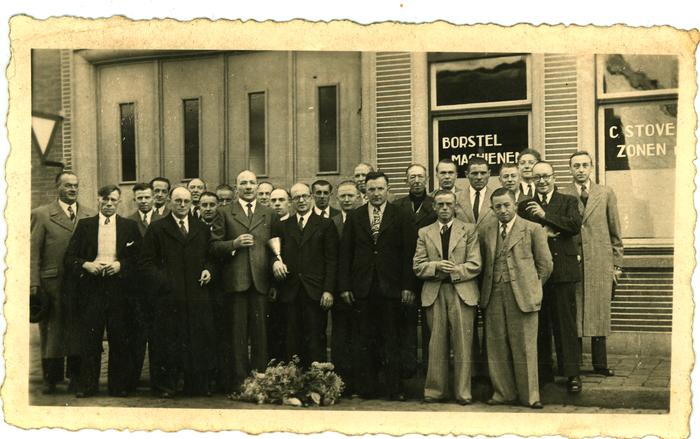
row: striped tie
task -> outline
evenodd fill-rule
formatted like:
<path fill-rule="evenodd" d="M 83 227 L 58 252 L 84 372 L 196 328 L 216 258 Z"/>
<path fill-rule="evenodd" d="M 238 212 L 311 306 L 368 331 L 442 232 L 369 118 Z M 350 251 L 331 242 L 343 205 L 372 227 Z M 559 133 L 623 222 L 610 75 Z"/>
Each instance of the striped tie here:
<path fill-rule="evenodd" d="M 376 207 L 374 209 L 373 216 L 373 220 L 371 225 L 372 237 L 375 244 L 377 243 L 378 239 L 380 226 L 381 222 L 380 209 Z"/>

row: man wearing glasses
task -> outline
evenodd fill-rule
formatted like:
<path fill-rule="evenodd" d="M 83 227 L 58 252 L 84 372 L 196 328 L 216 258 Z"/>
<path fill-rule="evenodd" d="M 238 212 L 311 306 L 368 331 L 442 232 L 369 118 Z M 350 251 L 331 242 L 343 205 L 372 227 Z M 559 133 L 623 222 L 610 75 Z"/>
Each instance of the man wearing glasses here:
<path fill-rule="evenodd" d="M 536 192 L 534 198 L 522 201 L 518 206 L 518 214 L 525 219 L 541 224 L 548 236 L 548 242 L 554 265 L 553 272 L 544 286 L 540 314 L 538 336 L 538 350 L 539 378 L 541 383 L 554 382 L 551 346 L 552 335 L 554 335 L 559 375 L 568 377 L 567 390 L 571 393 L 579 393 L 582 387 L 579 375 L 580 353 L 578 342 L 576 319 L 576 283 L 581 280 L 578 252 L 574 237 L 580 233 L 582 219 L 578 209 L 577 201 L 573 196 L 563 194 L 556 190 L 553 168 L 549 163 L 542 161 L 533 166 L 533 180 Z"/>

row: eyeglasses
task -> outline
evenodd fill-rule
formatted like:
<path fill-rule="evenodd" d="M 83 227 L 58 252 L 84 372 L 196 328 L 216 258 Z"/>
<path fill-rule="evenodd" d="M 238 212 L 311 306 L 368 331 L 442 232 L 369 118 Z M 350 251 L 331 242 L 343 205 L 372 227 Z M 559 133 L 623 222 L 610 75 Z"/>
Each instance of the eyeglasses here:
<path fill-rule="evenodd" d="M 302 194 L 304 195 L 300 195 L 292 197 L 292 199 L 293 201 L 308 200 L 311 198 L 311 195 L 307 194 Z"/>
<path fill-rule="evenodd" d="M 544 180 L 546 181 L 551 179 L 553 175 L 554 174 L 542 174 L 540 175 L 534 175 L 533 177 L 535 181 Z"/>

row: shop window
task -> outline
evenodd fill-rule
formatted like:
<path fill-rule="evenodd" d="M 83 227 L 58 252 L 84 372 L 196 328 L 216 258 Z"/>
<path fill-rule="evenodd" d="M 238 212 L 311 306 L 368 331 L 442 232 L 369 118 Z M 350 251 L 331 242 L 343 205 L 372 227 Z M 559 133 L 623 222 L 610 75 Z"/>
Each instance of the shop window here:
<path fill-rule="evenodd" d="M 119 104 L 120 114 L 121 167 L 121 180 L 124 182 L 131 182 L 136 181 L 136 139 L 135 116 L 135 103 L 123 103 Z"/>
<path fill-rule="evenodd" d="M 266 124 L 266 99 L 265 92 L 255 92 L 248 95 L 249 100 L 248 104 L 249 114 L 248 139 L 249 143 L 249 169 L 259 176 L 266 175 L 266 151 L 267 147 Z"/>
<path fill-rule="evenodd" d="M 338 173 L 338 93 L 337 86 L 323 86 L 318 88 L 318 133 L 319 165 L 319 173 Z"/>
<path fill-rule="evenodd" d="M 199 99 L 183 99 L 184 117 L 184 175 L 186 179 L 196 178 L 199 177 L 200 171 L 199 160 L 200 162 L 200 103 Z"/>
<path fill-rule="evenodd" d="M 517 163 L 519 151 L 529 146 L 532 133 L 531 123 L 532 103 L 530 86 L 531 70 L 531 57 L 526 54 L 432 63 L 431 68 L 432 81 L 431 88 L 431 102 L 433 129 L 433 164 L 443 159 L 449 159 L 457 165 L 459 178 L 466 179 L 466 167 L 470 157 L 479 156 L 487 161 L 492 176 L 497 176 L 499 168 L 506 163 Z"/>
<path fill-rule="evenodd" d="M 637 55 L 598 55 L 598 176 L 601 182 L 613 188 L 617 196 L 623 238 L 632 244 L 636 242 L 666 244 L 673 241 L 674 215 L 668 212 L 674 212 L 677 118 L 677 58 L 673 56 Z"/>
<path fill-rule="evenodd" d="M 455 110 L 489 106 L 526 105 L 530 103 L 530 91 L 528 86 L 529 70 L 529 57 L 525 55 L 475 59 L 433 64 L 431 69 L 433 86 L 431 92 L 431 106 L 433 110 Z"/>

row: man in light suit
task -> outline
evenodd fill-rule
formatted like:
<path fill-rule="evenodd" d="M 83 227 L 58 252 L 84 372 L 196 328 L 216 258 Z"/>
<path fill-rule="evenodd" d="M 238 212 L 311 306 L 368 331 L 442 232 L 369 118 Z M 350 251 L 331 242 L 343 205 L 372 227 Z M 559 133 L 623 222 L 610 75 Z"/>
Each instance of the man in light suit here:
<path fill-rule="evenodd" d="M 591 337 L 591 349 L 594 372 L 607 376 L 614 376 L 614 371 L 607 366 L 606 336 L 610 334 L 611 291 L 622 274 L 623 248 L 620 224 L 615 193 L 611 188 L 593 183 L 589 178 L 594 166 L 591 157 L 586 151 L 578 151 L 570 156 L 570 168 L 575 181 L 561 191 L 578 198 L 578 207 L 582 217 L 581 234 L 577 236 L 582 256 L 583 266 L 583 277 L 582 288 L 577 291 L 577 319 L 579 326 L 579 337 Z"/>
<path fill-rule="evenodd" d="M 79 220 L 66 252 L 64 262 L 67 273 L 72 277 L 75 290 L 77 311 L 76 318 L 80 326 L 79 334 L 81 346 L 81 368 L 75 397 L 85 397 L 95 395 L 98 390 L 103 343 L 103 334 L 106 329 L 109 347 L 108 372 L 108 387 L 110 396 L 126 397 L 133 381 L 133 361 L 129 350 L 133 323 L 133 314 L 129 302 L 128 291 L 135 281 L 137 266 L 136 260 L 142 239 L 135 222 L 117 215 L 116 210 L 121 198 L 121 190 L 115 185 L 106 185 L 98 191 L 99 215 Z"/>
<path fill-rule="evenodd" d="M 271 266 L 271 252 L 268 246 L 268 242 L 272 236 L 272 224 L 279 220 L 273 210 L 257 202 L 257 177 L 252 171 L 244 170 L 236 177 L 239 199 L 231 205 L 222 207 L 213 224 L 211 250 L 213 254 L 221 259 L 221 282 L 226 296 L 224 305 L 226 336 L 230 340 L 229 359 L 233 376 L 229 381 L 234 388 L 237 384 L 241 384 L 252 368 L 262 372 L 268 363 L 266 319 L 267 296 L 270 288 Z M 250 358 L 248 351 L 250 341 Z"/>
<path fill-rule="evenodd" d="M 537 223 L 543 226 L 548 236 L 548 242 L 554 265 L 552 273 L 543 290 L 543 298 L 539 320 L 538 350 L 539 364 L 539 380 L 544 383 L 554 381 L 551 346 L 552 334 L 555 342 L 557 361 L 559 375 L 568 377 L 567 390 L 571 393 L 579 393 L 583 389 L 580 377 L 580 351 L 576 323 L 576 284 L 581 278 L 578 249 L 573 238 L 581 232 L 581 218 L 575 198 L 561 193 L 556 188 L 552 164 L 542 161 L 533 166 L 533 180 L 536 185 L 537 195 L 532 199 L 526 199 L 518 205 L 518 214 L 523 218 Z"/>
<path fill-rule="evenodd" d="M 430 329 L 429 360 L 424 391 L 424 402 L 436 402 L 447 399 L 450 340 L 454 354 L 454 391 L 457 402 L 462 405 L 472 404 L 471 383 L 471 354 L 475 312 L 479 294 L 476 278 L 482 270 L 478 236 L 475 225 L 466 223 L 454 218 L 456 198 L 452 191 L 440 190 L 435 194 L 434 209 L 437 213 L 438 221 L 419 230 L 416 250 L 413 260 L 414 273 L 423 281 L 421 296 L 422 306 L 427 309 L 427 318 Z"/>
<path fill-rule="evenodd" d="M 502 187 L 511 190 L 514 194 L 516 198 L 516 205 L 526 197 L 524 192 L 521 190 L 520 181 L 520 175 L 518 165 L 514 163 L 504 163 L 500 168 L 498 177 Z"/>
<path fill-rule="evenodd" d="M 494 212 L 490 209 L 491 203 L 490 199 L 491 189 L 487 186 L 490 174 L 488 163 L 482 157 L 472 156 L 467 165 L 466 175 L 469 181 L 469 188 L 460 192 L 457 196 L 457 204 L 462 208 L 457 210 L 456 217 L 464 222 L 475 224 L 478 230 L 490 221 L 495 221 Z"/>
<path fill-rule="evenodd" d="M 542 287 L 551 273 L 553 265 L 544 230 L 540 225 L 520 218 L 516 214 L 516 205 L 514 193 L 508 188 L 498 188 L 491 194 L 492 208 L 498 220 L 484 228 L 479 236 L 483 263 L 480 306 L 484 311 L 489 372 L 494 392 L 488 403 L 492 405 L 511 403 L 519 399 L 521 404 L 537 409 L 542 409 L 539 394 L 537 355 L 538 314 L 542 299 Z"/>
<path fill-rule="evenodd" d="M 341 243 L 339 279 L 338 289 L 342 300 L 352 307 L 352 338 L 354 382 L 362 396 L 371 397 L 376 394 L 379 365 L 376 360 L 382 358 L 387 393 L 390 399 L 405 400 L 400 374 L 399 325 L 400 307 L 411 306 L 415 298 L 412 260 L 415 250 L 415 224 L 408 213 L 387 201 L 389 186 L 388 177 L 382 172 L 369 172 L 366 178 L 368 204 L 359 207 L 349 214 L 345 223 Z"/>
<path fill-rule="evenodd" d="M 449 159 L 442 159 L 437 164 L 435 169 L 438 180 L 438 188 L 429 195 L 433 196 L 439 190 L 448 190 L 456 194 L 458 194 L 461 190 L 456 186 L 457 174 L 458 169 L 456 163 L 455 163 Z"/>
<path fill-rule="evenodd" d="M 292 200 L 296 213 L 288 221 L 280 222 L 277 235 L 281 238 L 281 260 L 276 260 L 273 264 L 273 272 L 278 285 L 275 300 L 282 305 L 275 326 L 280 332 L 270 336 L 270 340 L 276 347 L 277 359 L 289 361 L 293 355 L 298 355 L 303 366 L 308 367 L 313 361 L 326 362 L 325 330 L 328 317 L 328 312 L 334 301 L 333 296 L 336 286 L 338 246 L 338 237 L 336 228 L 332 220 L 314 214 L 312 210 L 313 203 L 310 188 L 305 183 L 298 183 L 291 187 Z"/>
<path fill-rule="evenodd" d="M 62 171 L 54 178 L 58 197 L 55 201 L 32 210 L 30 220 L 30 295 L 40 294 L 50 299 L 50 310 L 47 318 L 39 323 L 42 372 L 44 384 L 43 393 L 52 395 L 56 390 L 56 384 L 64 379 L 65 359 L 68 355 L 67 369 L 74 387 L 79 367 L 79 357 L 77 349 L 70 341 L 68 336 L 73 322 L 70 317 L 74 310 L 67 294 L 64 294 L 65 285 L 63 258 L 78 220 L 95 215 L 94 211 L 77 202 L 79 182 L 76 175 L 68 171 Z"/>

